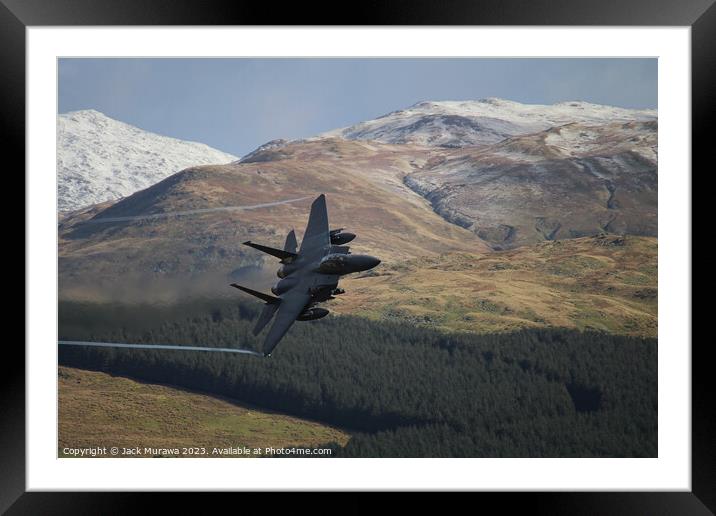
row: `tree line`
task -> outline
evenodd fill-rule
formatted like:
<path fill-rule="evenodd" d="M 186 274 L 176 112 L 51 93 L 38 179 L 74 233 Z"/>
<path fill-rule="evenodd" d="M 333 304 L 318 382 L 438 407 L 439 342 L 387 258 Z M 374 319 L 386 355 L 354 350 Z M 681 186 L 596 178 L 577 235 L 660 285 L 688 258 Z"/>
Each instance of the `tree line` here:
<path fill-rule="evenodd" d="M 449 334 L 405 324 L 344 316 L 295 324 L 270 358 L 212 353 L 59 346 L 59 363 L 217 394 L 296 416 L 309 418 L 345 428 L 354 436 L 344 448 L 335 445 L 335 457 L 657 457 L 657 340 L 561 329 L 530 329 L 507 334 Z M 250 334 L 261 305 L 225 301 L 197 300 L 169 306 L 59 303 L 59 339 L 64 340 L 196 345 L 260 349 L 261 340 Z"/>

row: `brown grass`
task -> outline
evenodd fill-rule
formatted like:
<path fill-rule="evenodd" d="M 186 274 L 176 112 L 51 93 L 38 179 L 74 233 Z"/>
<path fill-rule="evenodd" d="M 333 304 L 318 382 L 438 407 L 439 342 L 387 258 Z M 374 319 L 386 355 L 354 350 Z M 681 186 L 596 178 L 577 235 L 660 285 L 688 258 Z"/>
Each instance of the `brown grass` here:
<path fill-rule="evenodd" d="M 402 262 L 382 264 L 375 270 L 375 275 L 357 275 L 341 282 L 348 292 L 333 303 L 334 312 L 361 315 L 376 319 L 394 319 L 451 331 L 465 331 L 483 333 L 510 331 L 522 328 L 551 326 L 584 329 L 594 329 L 621 334 L 647 336 L 657 336 L 657 239 L 648 237 L 626 237 L 620 246 L 620 237 L 606 236 L 550 242 L 489 254 L 450 253 L 437 257 L 426 257 Z"/>
<path fill-rule="evenodd" d="M 148 384 L 122 377 L 114 377 L 104 373 L 59 367 L 59 433 L 58 452 L 62 457 L 64 447 L 106 447 L 131 448 L 140 447 L 142 456 L 153 456 L 144 452 L 144 447 L 161 448 L 205 447 L 209 458 L 222 455 L 212 455 L 213 448 L 242 447 L 254 448 L 315 447 L 333 442 L 345 445 L 350 436 L 344 431 L 321 424 L 239 404 L 233 401 L 162 385 Z"/>

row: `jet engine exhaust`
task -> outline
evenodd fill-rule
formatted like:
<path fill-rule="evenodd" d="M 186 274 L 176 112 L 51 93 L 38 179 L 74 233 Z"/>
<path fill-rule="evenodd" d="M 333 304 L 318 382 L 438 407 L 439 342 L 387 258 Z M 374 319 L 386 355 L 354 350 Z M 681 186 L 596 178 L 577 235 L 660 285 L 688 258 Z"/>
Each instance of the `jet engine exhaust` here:
<path fill-rule="evenodd" d="M 59 345 L 81 346 L 104 347 L 130 348 L 135 349 L 161 349 L 174 350 L 197 351 L 222 352 L 254 355 L 264 357 L 263 353 L 258 352 L 246 349 L 226 348 L 199 347 L 195 346 L 165 345 L 137 344 L 116 343 L 96 342 L 73 341 L 58 341 Z"/>

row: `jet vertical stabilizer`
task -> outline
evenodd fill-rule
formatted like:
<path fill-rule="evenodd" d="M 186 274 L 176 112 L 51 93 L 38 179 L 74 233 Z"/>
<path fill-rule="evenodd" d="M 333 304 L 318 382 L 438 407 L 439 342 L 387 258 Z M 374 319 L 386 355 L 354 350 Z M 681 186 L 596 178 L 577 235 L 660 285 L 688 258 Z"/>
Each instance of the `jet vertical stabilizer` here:
<path fill-rule="evenodd" d="M 284 246 L 284 251 L 294 254 L 296 254 L 298 246 L 297 241 L 294 230 L 291 230 L 288 234 Z"/>

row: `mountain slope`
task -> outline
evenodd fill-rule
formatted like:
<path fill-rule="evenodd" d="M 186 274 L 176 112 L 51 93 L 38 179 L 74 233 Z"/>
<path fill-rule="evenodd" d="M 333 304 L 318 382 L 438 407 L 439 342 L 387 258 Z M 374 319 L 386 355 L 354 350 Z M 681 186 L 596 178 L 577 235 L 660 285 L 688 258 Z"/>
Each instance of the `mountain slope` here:
<path fill-rule="evenodd" d="M 266 262 L 275 281 L 275 259 L 240 244 L 249 239 L 280 248 L 289 229 L 295 228 L 300 239 L 307 221 L 310 203 L 320 192 L 327 195 L 329 215 L 332 227 L 345 227 L 359 235 L 351 245 L 355 252 L 374 253 L 383 260 L 396 261 L 419 256 L 433 256 L 450 251 L 480 253 L 489 252 L 489 247 L 472 232 L 450 223 L 434 212 L 431 205 L 404 184 L 403 177 L 425 161 L 426 149 L 325 138 L 318 141 L 287 144 L 275 155 L 269 149 L 260 161 L 189 168 L 111 205 L 78 212 L 62 220 L 59 230 L 59 270 L 61 289 L 67 295 L 74 287 L 89 286 L 117 296 L 133 276 L 141 286 L 147 278 L 158 279 L 177 278 L 190 286 L 202 283 L 196 278 L 209 274 L 217 277 L 216 290 L 227 292 L 227 276 L 242 274 L 242 267 L 259 268 Z M 195 213 L 206 208 L 247 206 L 299 198 L 303 200 L 253 209 Z M 154 214 L 169 214 L 194 210 L 194 215 L 131 220 L 124 217 Z M 113 287 L 101 286 L 112 281 Z M 114 221 L 101 223 L 107 217 Z"/>
<path fill-rule="evenodd" d="M 658 312 L 657 293 L 657 240 L 651 237 L 598 236 L 541 243 L 510 250 L 480 255 L 454 253 L 386 264 L 374 273 L 349 277 L 342 284 L 349 294 L 334 300 L 332 308 L 337 313 L 359 315 L 381 320 L 396 320 L 443 330 L 488 333 L 518 330 L 522 328 L 557 327 L 598 330 L 613 333 L 656 337 Z"/>
<path fill-rule="evenodd" d="M 109 200 L 115 200 L 145 188 L 189 166 L 226 163 L 236 160 L 235 156 L 219 151 L 201 143 L 189 142 L 151 133 L 110 118 L 95 110 L 82 110 L 59 115 L 57 122 L 57 157 L 58 211 L 69 211 Z"/>
<path fill-rule="evenodd" d="M 509 248 L 542 241 L 593 235 L 603 232 L 657 236 L 658 175 L 657 170 L 657 123 L 653 121 L 591 125 L 572 123 L 528 135 L 509 138 L 491 146 L 461 148 L 431 159 L 420 169 L 406 177 L 407 184 L 430 200 L 436 211 L 448 220 L 470 229 L 496 249 Z"/>
<path fill-rule="evenodd" d="M 121 200 L 102 203 L 66 215 L 59 225 L 59 278 L 61 298 L 112 301 L 171 301 L 194 295 L 237 296 L 226 284 L 234 280 L 264 291 L 275 281 L 276 260 L 240 244 L 248 239 L 281 248 L 288 229 L 295 228 L 300 239 L 313 197 L 326 192 L 332 227 L 344 227 L 358 234 L 352 250 L 376 255 L 384 262 L 373 272 L 345 281 L 349 294 L 328 305 L 340 312 L 401 318 L 453 330 L 497 331 L 536 326 L 565 326 L 653 336 L 656 331 L 656 286 L 658 171 L 658 125 L 653 111 L 638 112 L 581 103 L 529 106 L 493 99 L 463 103 L 466 116 L 489 114 L 517 131 L 532 131 L 502 138 L 494 143 L 469 143 L 487 133 L 474 131 L 457 141 L 455 132 L 445 131 L 428 145 L 322 136 L 300 141 L 273 140 L 231 164 L 191 167 Z M 449 103 L 432 103 L 451 116 L 462 107 Z M 426 142 L 425 124 L 409 129 L 419 141 Z M 495 298 L 481 295 L 484 288 L 494 291 Z"/>
<path fill-rule="evenodd" d="M 406 143 L 450 147 L 459 147 L 496 143 L 512 136 L 527 134 L 570 123 L 576 122 L 592 125 L 606 123 L 656 120 L 656 110 L 634 110 L 580 102 L 564 102 L 551 105 L 530 105 L 497 98 L 489 98 L 473 101 L 458 101 L 420 102 L 408 108 L 392 112 L 376 119 L 367 121 L 348 127 L 327 132 L 319 136 L 338 136 L 346 139 L 373 140 L 385 143 Z"/>

